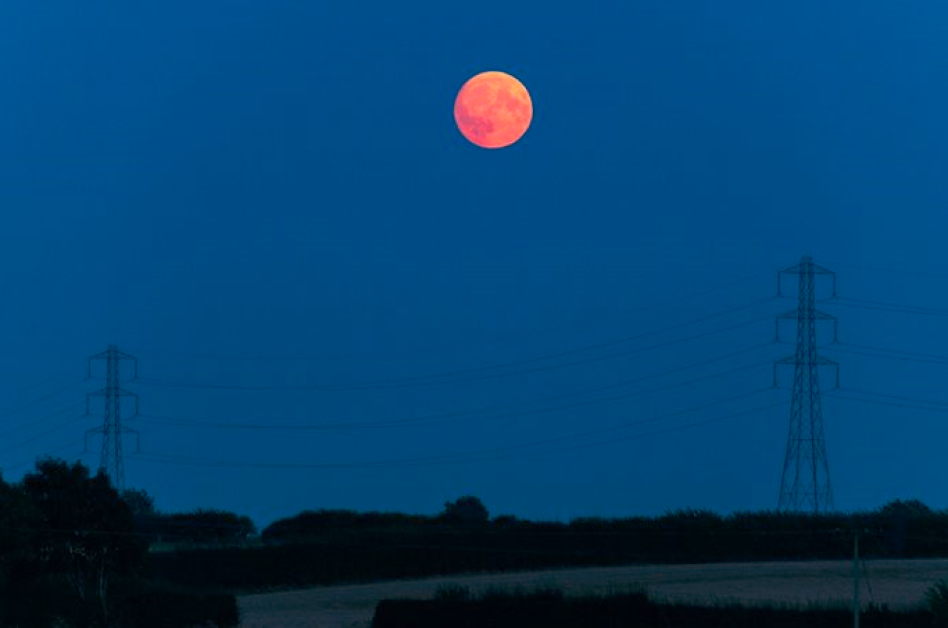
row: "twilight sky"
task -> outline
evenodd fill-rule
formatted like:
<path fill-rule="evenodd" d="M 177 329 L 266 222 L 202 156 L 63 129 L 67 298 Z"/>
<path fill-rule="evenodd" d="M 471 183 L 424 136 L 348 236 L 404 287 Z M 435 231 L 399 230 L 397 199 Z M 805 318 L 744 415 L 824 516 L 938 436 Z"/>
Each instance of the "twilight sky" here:
<path fill-rule="evenodd" d="M 840 343 L 823 351 L 841 364 L 841 391 L 824 390 L 826 441 L 837 507 L 848 511 L 911 497 L 948 508 L 944 455 L 948 416 L 948 290 L 948 6 L 942 0 L 763 3 L 747 1 L 591 2 L 485 0 L 475 5 L 431 0 L 408 2 L 225 1 L 128 3 L 9 0 L 0 7 L 0 463 L 5 479 L 18 479 L 37 456 L 49 453 L 99 466 L 99 441 L 83 436 L 102 419 L 83 416 L 86 393 L 104 385 L 101 379 L 86 380 L 86 359 L 112 343 L 139 358 L 139 380 L 122 384 L 140 395 L 140 454 L 127 439 L 126 484 L 150 491 L 163 511 L 215 506 L 250 515 L 259 524 L 312 507 L 433 513 L 460 494 L 480 495 L 492 513 L 550 519 L 659 513 L 684 506 L 728 510 L 775 508 L 788 429 L 791 369 L 782 369 L 774 390 L 772 360 L 793 353 L 793 323 L 784 323 L 775 345 L 773 316 L 795 308 L 792 277 L 776 299 L 776 273 L 808 254 L 837 273 L 839 297 L 820 306 L 839 318 Z M 473 73 L 509 71 L 531 91 L 534 125 L 517 145 L 496 152 L 473 147 L 458 133 L 451 114 L 456 91 Z"/>

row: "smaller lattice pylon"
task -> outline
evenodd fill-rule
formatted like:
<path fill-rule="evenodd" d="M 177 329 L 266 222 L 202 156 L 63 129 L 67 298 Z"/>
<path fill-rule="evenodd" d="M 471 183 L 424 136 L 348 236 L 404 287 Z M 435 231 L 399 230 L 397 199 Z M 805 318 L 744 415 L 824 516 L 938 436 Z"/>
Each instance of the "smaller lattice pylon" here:
<path fill-rule="evenodd" d="M 137 377 L 137 358 L 118 350 L 117 345 L 109 344 L 107 351 L 89 357 L 88 377 L 92 377 L 93 361 L 102 360 L 106 362 L 106 383 L 105 387 L 87 394 L 86 407 L 86 415 L 90 414 L 91 400 L 100 396 L 103 400 L 103 426 L 85 431 L 86 446 L 88 450 L 88 437 L 93 434 L 101 434 L 102 443 L 99 470 L 104 472 L 110 477 L 113 487 L 121 493 L 125 490 L 124 471 L 123 437 L 128 434 L 135 435 L 137 451 L 139 435 L 138 431 L 123 426 L 122 421 L 133 417 L 138 414 L 138 394 L 121 387 L 121 362 L 131 361 L 134 368 L 134 377 Z M 122 417 L 121 400 L 126 397 L 134 398 L 134 413 L 127 417 Z"/>

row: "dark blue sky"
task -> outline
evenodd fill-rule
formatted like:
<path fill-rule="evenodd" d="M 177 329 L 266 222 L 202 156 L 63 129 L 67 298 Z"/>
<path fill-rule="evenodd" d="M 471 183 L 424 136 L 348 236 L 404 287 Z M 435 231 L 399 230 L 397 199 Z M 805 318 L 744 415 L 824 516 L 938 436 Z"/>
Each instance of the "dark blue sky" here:
<path fill-rule="evenodd" d="M 826 440 L 838 508 L 871 508 L 898 496 L 948 508 L 944 482 L 948 285 L 948 9 L 943 2 L 598 2 L 297 2 L 39 3 L 17 0 L 0 5 L 0 349 L 0 469 L 16 480 L 36 456 L 50 452 L 98 465 L 98 442 L 82 455 L 84 394 L 103 382 L 83 382 L 87 357 L 113 343 L 139 357 L 141 381 L 125 384 L 141 395 L 141 453 L 127 460 L 127 483 L 150 491 L 164 510 L 216 507 L 240 511 L 263 523 L 311 507 L 438 512 L 445 500 L 476 493 L 492 512 L 539 518 L 657 513 L 674 507 L 775 508 L 789 417 L 789 370 L 774 391 L 769 360 L 792 353 L 792 344 L 773 345 L 773 316 L 794 308 L 793 299 L 775 300 L 776 272 L 809 253 L 839 276 L 840 300 L 820 306 L 839 316 L 842 345 L 825 351 L 840 362 L 847 399 L 825 398 Z M 532 129 L 510 149 L 487 151 L 468 144 L 453 126 L 455 92 L 471 75 L 491 68 L 513 73 L 530 89 L 535 109 Z"/>

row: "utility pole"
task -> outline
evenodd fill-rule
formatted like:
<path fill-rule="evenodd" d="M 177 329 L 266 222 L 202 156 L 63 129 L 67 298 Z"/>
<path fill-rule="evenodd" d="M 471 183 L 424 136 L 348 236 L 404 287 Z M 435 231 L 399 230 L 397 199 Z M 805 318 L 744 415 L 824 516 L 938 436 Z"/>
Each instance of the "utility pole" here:
<path fill-rule="evenodd" d="M 853 621 L 854 628 L 859 628 L 860 622 L 860 582 L 859 559 L 859 532 L 857 528 L 854 535 L 854 549 L 852 570 L 854 581 L 853 608 Z"/>
<path fill-rule="evenodd" d="M 105 352 L 89 357 L 88 374 L 92 378 L 94 361 L 104 360 L 106 364 L 106 387 L 87 394 L 87 402 L 86 415 L 90 414 L 91 401 L 93 397 L 102 397 L 104 402 L 102 427 L 86 430 L 86 443 L 90 434 L 102 433 L 102 441 L 99 471 L 105 471 L 110 478 L 114 488 L 120 493 L 125 491 L 123 445 L 123 436 L 128 433 L 134 434 L 138 440 L 139 432 L 122 426 L 121 398 L 130 397 L 134 399 L 134 413 L 127 419 L 138 414 L 138 395 L 121 387 L 121 362 L 126 361 L 132 362 L 134 370 L 134 378 L 138 375 L 136 358 L 119 350 L 115 344 L 110 344 Z"/>
<path fill-rule="evenodd" d="M 810 256 L 802 256 L 800 263 L 778 273 L 778 296 L 780 292 L 783 276 L 789 273 L 798 277 L 798 308 L 778 317 L 776 330 L 778 342 L 780 338 L 780 319 L 792 318 L 797 321 L 796 353 L 774 363 L 774 385 L 777 385 L 777 365 L 794 365 L 794 373 L 789 430 L 780 491 L 778 509 L 785 511 L 811 510 L 815 514 L 833 509 L 833 500 L 824 437 L 822 408 L 820 392 L 819 366 L 832 366 L 836 368 L 836 386 L 839 382 L 838 363 L 818 355 L 817 350 L 816 330 L 818 321 L 831 321 L 834 325 L 834 341 L 837 337 L 836 318 L 816 310 L 816 277 L 822 275 L 832 277 L 833 297 L 836 293 L 835 273 L 815 264 Z"/>

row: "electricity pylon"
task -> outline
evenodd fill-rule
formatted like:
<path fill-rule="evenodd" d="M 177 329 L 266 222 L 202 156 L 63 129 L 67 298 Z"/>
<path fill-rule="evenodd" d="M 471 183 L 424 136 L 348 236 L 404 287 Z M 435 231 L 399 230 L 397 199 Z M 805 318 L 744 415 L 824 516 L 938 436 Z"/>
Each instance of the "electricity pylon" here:
<path fill-rule="evenodd" d="M 101 453 L 99 471 L 105 471 L 110 478 L 114 488 L 121 493 L 125 490 L 123 447 L 123 435 L 134 434 L 137 440 L 139 435 L 137 431 L 122 426 L 121 398 L 126 397 L 134 398 L 135 410 L 133 416 L 138 414 L 138 394 L 121 388 L 121 361 L 132 361 L 134 370 L 134 376 L 137 377 L 137 358 L 118 350 L 117 345 L 109 344 L 107 351 L 89 357 L 88 375 L 92 378 L 93 360 L 106 360 L 106 384 L 104 388 L 87 394 L 86 414 L 90 413 L 90 402 L 92 397 L 102 397 L 104 401 L 104 419 L 102 427 L 86 430 L 86 443 L 90 434 L 102 433 Z"/>
<path fill-rule="evenodd" d="M 823 418 L 820 390 L 819 366 L 833 366 L 836 370 L 836 386 L 839 381 L 838 363 L 818 355 L 816 334 L 818 321 L 832 321 L 834 328 L 834 342 L 837 338 L 836 318 L 816 309 L 816 276 L 825 275 L 832 279 L 833 297 L 836 293 L 835 273 L 815 264 L 810 256 L 802 256 L 800 263 L 778 273 L 778 296 L 783 275 L 793 274 L 798 276 L 798 308 L 778 317 L 777 322 L 777 337 L 779 341 L 780 319 L 792 318 L 797 320 L 796 350 L 794 355 L 775 362 L 774 371 L 775 386 L 777 365 L 794 365 L 794 371 L 789 430 L 781 483 L 778 509 L 782 511 L 811 511 L 815 514 L 833 510 L 833 499 L 824 437 Z"/>

